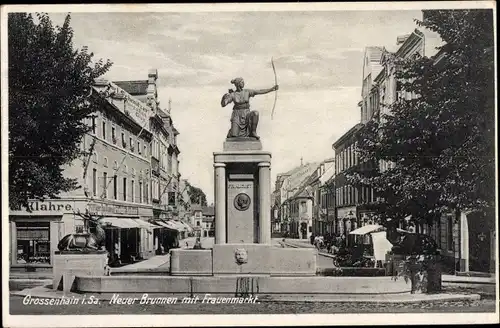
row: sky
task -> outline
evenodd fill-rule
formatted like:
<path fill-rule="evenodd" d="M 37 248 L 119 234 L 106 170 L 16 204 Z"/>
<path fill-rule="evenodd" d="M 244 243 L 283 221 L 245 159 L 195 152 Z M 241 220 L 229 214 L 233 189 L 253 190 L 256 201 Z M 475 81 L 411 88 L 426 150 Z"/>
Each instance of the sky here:
<path fill-rule="evenodd" d="M 276 95 L 272 93 L 251 98 L 251 109 L 259 111 L 260 119 L 258 130 L 264 150 L 272 152 L 272 182 L 278 173 L 289 171 L 301 163 L 316 162 L 333 157 L 332 143 L 360 121 L 360 113 L 357 104 L 361 99 L 362 69 L 364 49 L 369 46 L 383 46 L 390 50 L 397 50 L 396 40 L 398 36 L 410 33 L 416 28 L 414 19 L 421 17 L 421 10 L 393 11 L 286 11 L 202 12 L 72 13 L 71 25 L 74 30 L 74 44 L 78 49 L 86 45 L 95 55 L 95 59 L 110 59 L 114 65 L 104 77 L 113 80 L 146 80 L 149 68 L 159 69 L 158 92 L 161 108 L 167 108 L 170 98 L 174 125 L 179 130 L 180 170 L 183 178 L 204 190 L 209 203 L 213 201 L 213 152 L 220 151 L 229 127 L 232 106 L 220 107 L 220 99 L 227 89 L 235 87 L 229 83 L 234 77 L 244 77 L 246 88 L 255 89 L 273 87 L 275 79 L 271 64 L 273 57 L 279 86 L 273 120 L 270 115 Z M 62 24 L 66 13 L 52 13 L 51 17 L 56 25 Z"/>

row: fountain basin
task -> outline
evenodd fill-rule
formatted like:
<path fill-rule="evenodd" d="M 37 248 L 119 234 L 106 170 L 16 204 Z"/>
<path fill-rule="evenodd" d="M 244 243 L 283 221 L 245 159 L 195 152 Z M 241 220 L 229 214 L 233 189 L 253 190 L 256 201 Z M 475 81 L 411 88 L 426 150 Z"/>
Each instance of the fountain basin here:
<path fill-rule="evenodd" d="M 181 276 L 131 276 L 76 276 L 74 284 L 74 291 L 86 293 L 151 293 L 174 294 L 233 294 L 238 293 L 242 286 L 246 286 L 249 294 L 305 294 L 323 295 L 328 294 L 358 294 L 362 295 L 377 294 L 387 294 L 406 293 L 410 292 L 410 284 L 401 279 L 395 280 L 391 277 L 324 277 L 320 276 L 288 277 L 261 275 L 244 275 L 193 277 Z"/>

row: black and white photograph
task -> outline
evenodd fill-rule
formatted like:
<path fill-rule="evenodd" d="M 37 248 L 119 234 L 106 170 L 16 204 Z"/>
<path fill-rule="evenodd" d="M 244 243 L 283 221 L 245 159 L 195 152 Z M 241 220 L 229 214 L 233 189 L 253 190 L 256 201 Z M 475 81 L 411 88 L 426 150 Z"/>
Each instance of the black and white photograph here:
<path fill-rule="evenodd" d="M 449 2 L 278 3 L 11 5 L 1 6 L 1 97 L 3 326 L 10 327 L 242 326 L 443 324 L 499 323 L 497 154 L 496 4 L 492 1 Z"/>

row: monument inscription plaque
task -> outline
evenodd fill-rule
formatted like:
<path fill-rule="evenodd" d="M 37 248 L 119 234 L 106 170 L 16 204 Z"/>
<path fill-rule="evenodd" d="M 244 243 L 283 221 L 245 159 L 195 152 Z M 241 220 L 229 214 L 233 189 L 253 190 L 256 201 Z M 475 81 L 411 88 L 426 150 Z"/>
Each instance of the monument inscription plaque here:
<path fill-rule="evenodd" d="M 228 209 L 227 210 L 228 215 L 227 226 L 227 243 L 251 243 L 255 242 L 254 226 L 256 223 L 253 204 L 254 192 L 254 181 L 232 181 L 228 181 L 227 204 Z"/>

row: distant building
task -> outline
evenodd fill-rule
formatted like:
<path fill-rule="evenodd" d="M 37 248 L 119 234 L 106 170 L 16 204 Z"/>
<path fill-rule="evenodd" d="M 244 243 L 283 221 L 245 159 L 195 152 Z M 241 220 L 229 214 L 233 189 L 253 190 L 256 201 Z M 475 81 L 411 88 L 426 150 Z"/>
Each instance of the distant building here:
<path fill-rule="evenodd" d="M 334 182 L 335 172 L 335 158 L 325 160 L 322 164 L 319 180 L 319 185 L 316 198 L 318 199 L 315 220 L 313 217 L 313 223 L 315 234 L 325 235 L 326 234 L 334 234 L 335 221 L 336 217 L 335 213 L 335 186 Z"/>
<path fill-rule="evenodd" d="M 195 235 L 199 237 L 215 237 L 215 229 L 214 220 L 215 214 L 213 206 L 208 206 L 192 205 L 192 211 L 191 224 L 193 227 Z"/>
<path fill-rule="evenodd" d="M 372 215 L 371 204 L 375 201 L 375 196 L 373 190 L 367 187 L 356 187 L 349 184 L 346 178 L 346 173 L 354 171 L 369 171 L 373 168 L 375 164 L 366 162 L 362 164 L 356 151 L 357 135 L 364 125 L 357 124 L 336 141 L 332 146 L 335 152 L 335 175 L 334 179 L 335 191 L 335 205 L 337 222 L 335 228 L 335 233 L 348 235 L 349 232 L 364 224 L 359 222 L 361 217 L 365 218 L 368 215 Z"/>
<path fill-rule="evenodd" d="M 282 232 L 287 233 L 291 236 L 298 238 L 299 234 L 299 230 L 297 227 L 297 222 L 293 223 L 292 216 L 291 205 L 293 196 L 298 192 L 301 184 L 316 170 L 320 163 L 310 163 L 306 164 L 303 164 L 285 173 L 278 174 L 275 188 L 279 186 L 279 193 L 277 189 L 275 190 L 280 203 L 279 213 L 281 218 Z M 312 220 L 309 225 L 312 233 Z M 312 219 L 312 208 L 310 218 Z M 293 216 L 297 216 L 295 212 Z M 309 231 L 309 228 L 305 229 Z"/>

